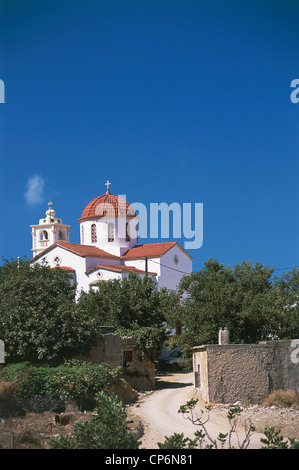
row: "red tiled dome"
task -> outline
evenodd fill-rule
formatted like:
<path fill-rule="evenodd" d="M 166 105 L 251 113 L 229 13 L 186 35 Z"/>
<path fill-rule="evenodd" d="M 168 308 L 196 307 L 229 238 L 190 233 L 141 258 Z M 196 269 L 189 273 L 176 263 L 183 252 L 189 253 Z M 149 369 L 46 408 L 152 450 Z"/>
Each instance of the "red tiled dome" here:
<path fill-rule="evenodd" d="M 121 198 L 117 196 L 105 193 L 105 194 L 97 197 L 90 201 L 83 211 L 80 218 L 77 220 L 80 222 L 91 219 L 97 219 L 101 218 L 105 216 L 118 217 L 136 217 L 135 213 L 133 209 L 128 202 Z"/>

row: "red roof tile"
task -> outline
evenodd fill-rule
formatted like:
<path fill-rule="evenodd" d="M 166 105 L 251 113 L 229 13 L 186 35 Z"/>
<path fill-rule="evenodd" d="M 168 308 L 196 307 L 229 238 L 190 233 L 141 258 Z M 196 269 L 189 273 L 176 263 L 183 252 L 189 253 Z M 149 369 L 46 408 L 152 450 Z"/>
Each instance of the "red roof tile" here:
<path fill-rule="evenodd" d="M 146 271 L 138 269 L 137 268 L 132 266 L 114 265 L 101 264 L 97 264 L 96 266 L 90 269 L 85 273 L 88 274 L 98 269 L 103 269 L 116 272 L 135 272 L 144 274 L 147 272 Z M 147 274 L 156 275 L 156 273 L 150 272 Z"/>
<path fill-rule="evenodd" d="M 75 269 L 67 266 L 56 266 L 49 269 L 60 269 L 64 271 L 68 271 L 75 272 Z"/>
<path fill-rule="evenodd" d="M 57 241 L 49 247 L 32 259 L 34 260 L 39 258 L 48 252 L 56 246 L 59 246 L 67 250 L 77 254 L 83 257 L 93 257 L 113 259 L 120 259 L 120 257 L 111 254 L 94 246 L 84 245 L 72 243 L 61 241 Z"/>
<path fill-rule="evenodd" d="M 163 242 L 161 243 L 147 244 L 141 245 L 137 245 L 126 252 L 122 257 L 122 259 L 137 259 L 147 257 L 159 257 L 166 253 L 170 249 L 176 245 L 178 245 L 177 242 Z"/>
<path fill-rule="evenodd" d="M 123 216 L 126 217 L 136 217 L 135 213 L 133 209 L 128 202 L 121 198 L 117 196 L 109 194 L 106 194 L 99 196 L 90 201 L 83 211 L 80 218 L 77 220 L 80 222 L 91 219 L 98 219 L 106 216 L 117 217 Z"/>

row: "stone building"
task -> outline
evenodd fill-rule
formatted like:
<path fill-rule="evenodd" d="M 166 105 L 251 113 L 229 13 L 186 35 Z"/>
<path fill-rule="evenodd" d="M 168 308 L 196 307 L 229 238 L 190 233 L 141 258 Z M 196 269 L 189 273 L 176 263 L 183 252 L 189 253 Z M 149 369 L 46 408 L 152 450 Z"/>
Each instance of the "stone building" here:
<path fill-rule="evenodd" d="M 153 388 L 155 384 L 155 365 L 153 361 L 147 358 L 142 357 L 141 352 L 136 346 L 136 342 L 133 337 L 121 336 L 113 333 L 114 328 L 102 328 L 102 334 L 98 335 L 96 343 L 91 349 L 87 356 L 76 356 L 77 359 L 85 360 L 95 363 L 105 363 L 112 368 L 120 367 L 126 381 L 137 391 L 149 389 Z"/>
<path fill-rule="evenodd" d="M 272 341 L 255 344 L 215 344 L 198 346 L 193 348 L 193 359 L 194 381 L 198 396 L 206 403 L 234 403 L 238 401 L 252 403 L 259 403 L 274 389 L 290 389 L 299 392 L 299 366 L 298 361 L 294 360 L 294 343 L 298 344 L 298 340 L 292 341 Z M 224 336 L 220 334 L 220 338 Z"/>

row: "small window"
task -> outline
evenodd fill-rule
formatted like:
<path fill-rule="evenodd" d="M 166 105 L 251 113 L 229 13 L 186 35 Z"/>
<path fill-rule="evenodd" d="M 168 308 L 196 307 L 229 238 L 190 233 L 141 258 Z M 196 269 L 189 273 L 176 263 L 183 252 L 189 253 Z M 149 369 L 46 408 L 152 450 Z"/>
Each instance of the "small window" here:
<path fill-rule="evenodd" d="M 127 350 L 123 352 L 123 366 L 125 370 L 127 366 L 131 361 L 132 363 L 133 357 L 133 351 L 129 350 Z"/>
<path fill-rule="evenodd" d="M 130 227 L 129 223 L 126 223 L 126 241 L 129 242 L 130 242 L 131 238 L 130 235 Z"/>
<path fill-rule="evenodd" d="M 60 230 L 59 233 L 59 240 L 64 240 L 64 236 L 63 231 Z"/>
<path fill-rule="evenodd" d="M 54 259 L 55 266 L 58 267 L 60 266 L 61 262 L 61 258 L 58 256 L 57 255 Z"/>
<path fill-rule="evenodd" d="M 197 365 L 197 370 L 195 370 L 195 388 L 201 389 L 202 384 L 201 383 L 201 374 L 200 365 Z"/>
<path fill-rule="evenodd" d="M 97 242 L 96 224 L 92 224 L 91 227 L 91 242 L 93 243 Z"/>
<path fill-rule="evenodd" d="M 45 230 L 41 232 L 40 239 L 43 240 L 48 240 L 48 232 Z"/>
<path fill-rule="evenodd" d="M 108 242 L 114 242 L 114 225 L 113 223 L 109 223 L 108 226 Z"/>

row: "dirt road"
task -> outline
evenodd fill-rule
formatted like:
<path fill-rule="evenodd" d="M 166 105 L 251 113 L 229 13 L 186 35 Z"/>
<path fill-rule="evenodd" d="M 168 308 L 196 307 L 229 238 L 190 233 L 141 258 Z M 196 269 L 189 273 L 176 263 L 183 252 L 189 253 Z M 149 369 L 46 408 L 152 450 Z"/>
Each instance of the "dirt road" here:
<path fill-rule="evenodd" d="M 192 397 L 196 397 L 193 382 L 193 373 L 172 373 L 158 378 L 158 384 L 157 389 L 143 396 L 139 402 L 130 409 L 130 414 L 138 416 L 144 426 L 144 434 L 141 440 L 142 442 L 141 448 L 152 449 L 158 449 L 158 442 L 164 442 L 165 436 L 169 436 L 175 433 L 184 433 L 185 437 L 195 438 L 193 433 L 201 427 L 192 424 L 189 420 L 185 419 L 182 414 L 178 412 L 179 407 L 184 404 Z M 229 431 L 230 427 L 227 417 L 227 411 L 222 409 L 213 408 L 211 412 L 209 421 L 206 425 L 209 433 L 214 440 L 220 432 L 225 433 Z M 255 433 L 252 437 L 248 448 L 259 448 L 261 444 L 260 441 L 262 434 Z M 244 439 L 243 425 L 239 431 L 240 440 Z M 197 413 L 202 409 L 207 413 L 204 406 L 197 405 Z M 236 447 L 238 447 L 237 441 L 235 436 L 233 442 Z"/>

